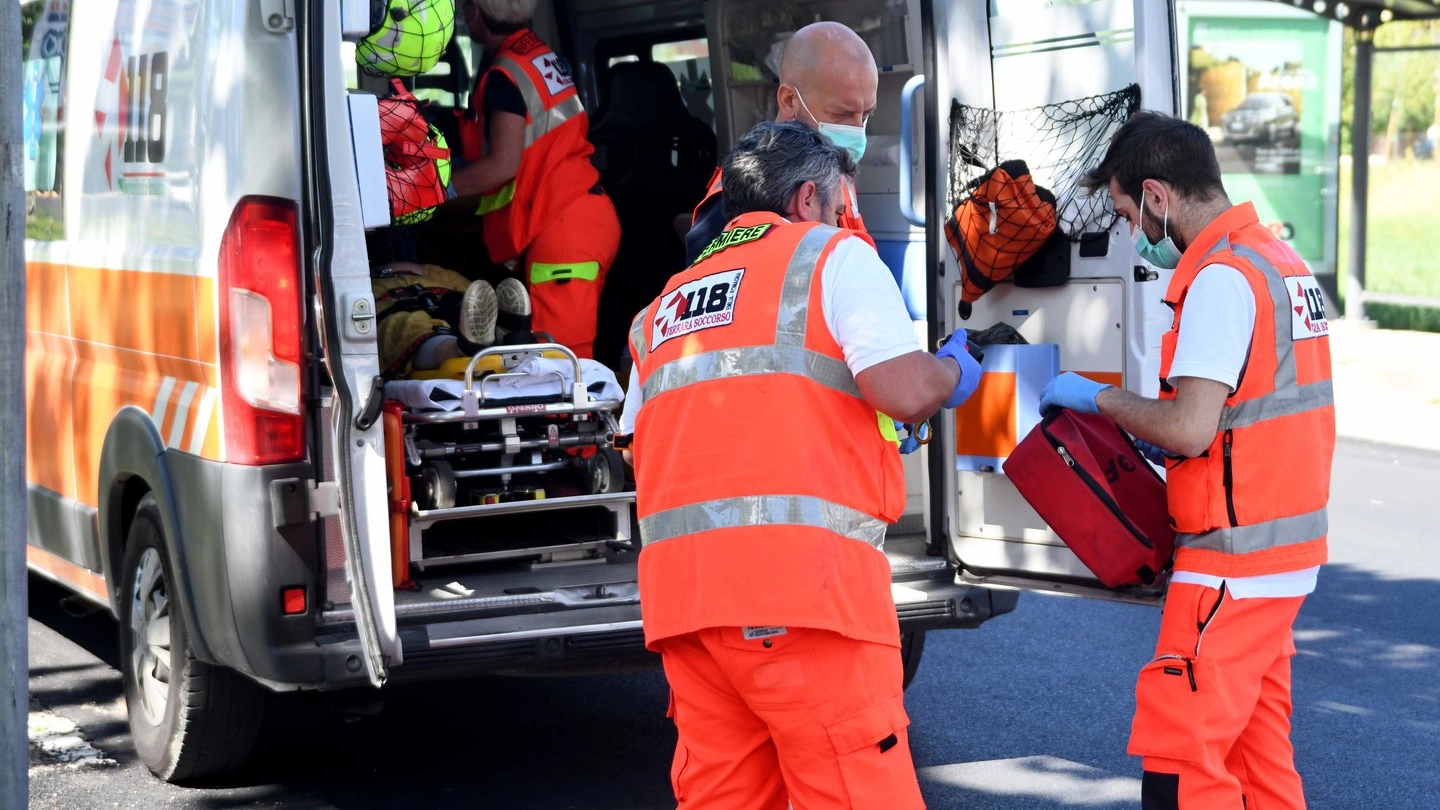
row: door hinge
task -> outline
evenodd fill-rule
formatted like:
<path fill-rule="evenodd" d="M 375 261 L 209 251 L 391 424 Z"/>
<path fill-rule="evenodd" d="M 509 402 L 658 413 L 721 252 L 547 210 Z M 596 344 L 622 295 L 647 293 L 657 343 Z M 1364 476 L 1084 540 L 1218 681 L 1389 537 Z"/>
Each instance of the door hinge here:
<path fill-rule="evenodd" d="M 260 0 L 260 9 L 262 24 L 268 33 L 286 33 L 294 29 L 295 17 L 295 0 Z"/>
<path fill-rule="evenodd" d="M 319 518 L 337 516 L 339 512 L 339 488 L 337 482 L 319 482 L 295 478 L 271 480 L 270 486 L 272 517 L 273 525 L 278 528 L 309 523 Z"/>

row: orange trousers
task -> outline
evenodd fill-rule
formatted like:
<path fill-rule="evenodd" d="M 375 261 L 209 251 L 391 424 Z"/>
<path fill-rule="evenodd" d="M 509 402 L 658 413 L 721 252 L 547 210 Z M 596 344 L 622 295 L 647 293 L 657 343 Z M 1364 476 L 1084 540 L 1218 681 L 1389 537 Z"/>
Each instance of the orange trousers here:
<path fill-rule="evenodd" d="M 671 693 L 670 712 L 679 734 L 670 776 L 681 810 L 874 810 L 905 810 L 924 807 L 909 749 L 902 686 L 902 667 L 898 647 L 854 640 L 830 631 L 800 628 L 753 628 L 721 627 L 662 640 L 660 650 Z"/>
<path fill-rule="evenodd" d="M 1136 687 L 1136 707 L 1128 751 L 1143 757 L 1142 806 L 1145 810 L 1289 810 L 1306 807 L 1300 777 L 1295 768 L 1290 740 L 1292 627 L 1304 597 L 1232 599 L 1227 591 L 1182 582 L 1169 586 L 1155 658 L 1141 670 Z"/>
<path fill-rule="evenodd" d="M 533 310 L 532 328 L 538 332 L 548 332 L 557 342 L 574 350 L 579 357 L 592 358 L 600 298 L 605 276 L 614 260 L 619 245 L 620 227 L 615 209 L 609 197 L 603 194 L 584 194 L 569 205 L 535 237 L 524 253 L 525 273 Z"/>

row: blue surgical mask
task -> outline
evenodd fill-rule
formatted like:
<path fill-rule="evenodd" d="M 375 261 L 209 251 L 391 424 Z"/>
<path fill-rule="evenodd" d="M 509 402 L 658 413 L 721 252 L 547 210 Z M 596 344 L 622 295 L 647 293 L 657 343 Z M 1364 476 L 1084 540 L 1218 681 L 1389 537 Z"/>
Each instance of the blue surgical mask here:
<path fill-rule="evenodd" d="M 1142 192 L 1138 221 L 1132 228 L 1132 237 L 1137 254 L 1145 261 L 1158 268 L 1172 270 L 1178 267 L 1182 254 L 1168 233 L 1168 206 L 1165 212 L 1162 224 L 1164 236 L 1158 244 L 1151 242 L 1143 229 L 1144 197 Z"/>
<path fill-rule="evenodd" d="M 847 151 L 857 166 L 866 151 L 867 140 L 866 129 L 862 126 L 858 126 L 820 122 L 809 109 L 797 88 L 796 95 L 805 111 L 815 122 L 819 132 L 827 137 L 834 145 Z"/>

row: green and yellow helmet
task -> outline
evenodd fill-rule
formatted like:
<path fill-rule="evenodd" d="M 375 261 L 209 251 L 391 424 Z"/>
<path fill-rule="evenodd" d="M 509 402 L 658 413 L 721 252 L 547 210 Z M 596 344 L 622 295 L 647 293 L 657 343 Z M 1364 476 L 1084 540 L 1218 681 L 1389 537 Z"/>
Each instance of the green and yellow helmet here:
<path fill-rule="evenodd" d="M 396 77 L 408 77 L 422 74 L 432 69 L 447 47 L 454 32 L 454 0 L 374 0 L 374 29 L 357 45 L 356 56 L 359 67 L 373 74 Z"/>

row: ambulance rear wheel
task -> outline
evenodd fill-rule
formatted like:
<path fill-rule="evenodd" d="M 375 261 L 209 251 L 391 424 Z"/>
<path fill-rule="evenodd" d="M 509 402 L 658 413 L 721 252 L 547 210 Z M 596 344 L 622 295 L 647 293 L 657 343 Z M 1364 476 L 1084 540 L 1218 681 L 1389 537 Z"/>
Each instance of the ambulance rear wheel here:
<path fill-rule="evenodd" d="M 140 501 L 131 526 L 119 575 L 122 579 L 118 629 L 122 676 L 130 729 L 136 752 L 149 769 L 168 783 L 191 783 L 238 769 L 248 760 L 259 731 L 266 698 L 265 690 L 234 671 L 198 661 L 188 643 L 188 631 L 180 606 L 174 601 L 173 578 L 159 509 L 153 494 L 146 494 Z"/>
<path fill-rule="evenodd" d="M 612 493 L 623 491 L 625 484 L 625 471 L 623 459 L 618 451 L 610 447 L 600 447 L 595 454 L 586 461 L 583 491 L 587 495 Z"/>
<path fill-rule="evenodd" d="M 911 631 L 901 633 L 901 653 L 903 673 L 902 688 L 908 689 L 917 673 L 923 653 L 925 638 L 925 631 Z"/>

